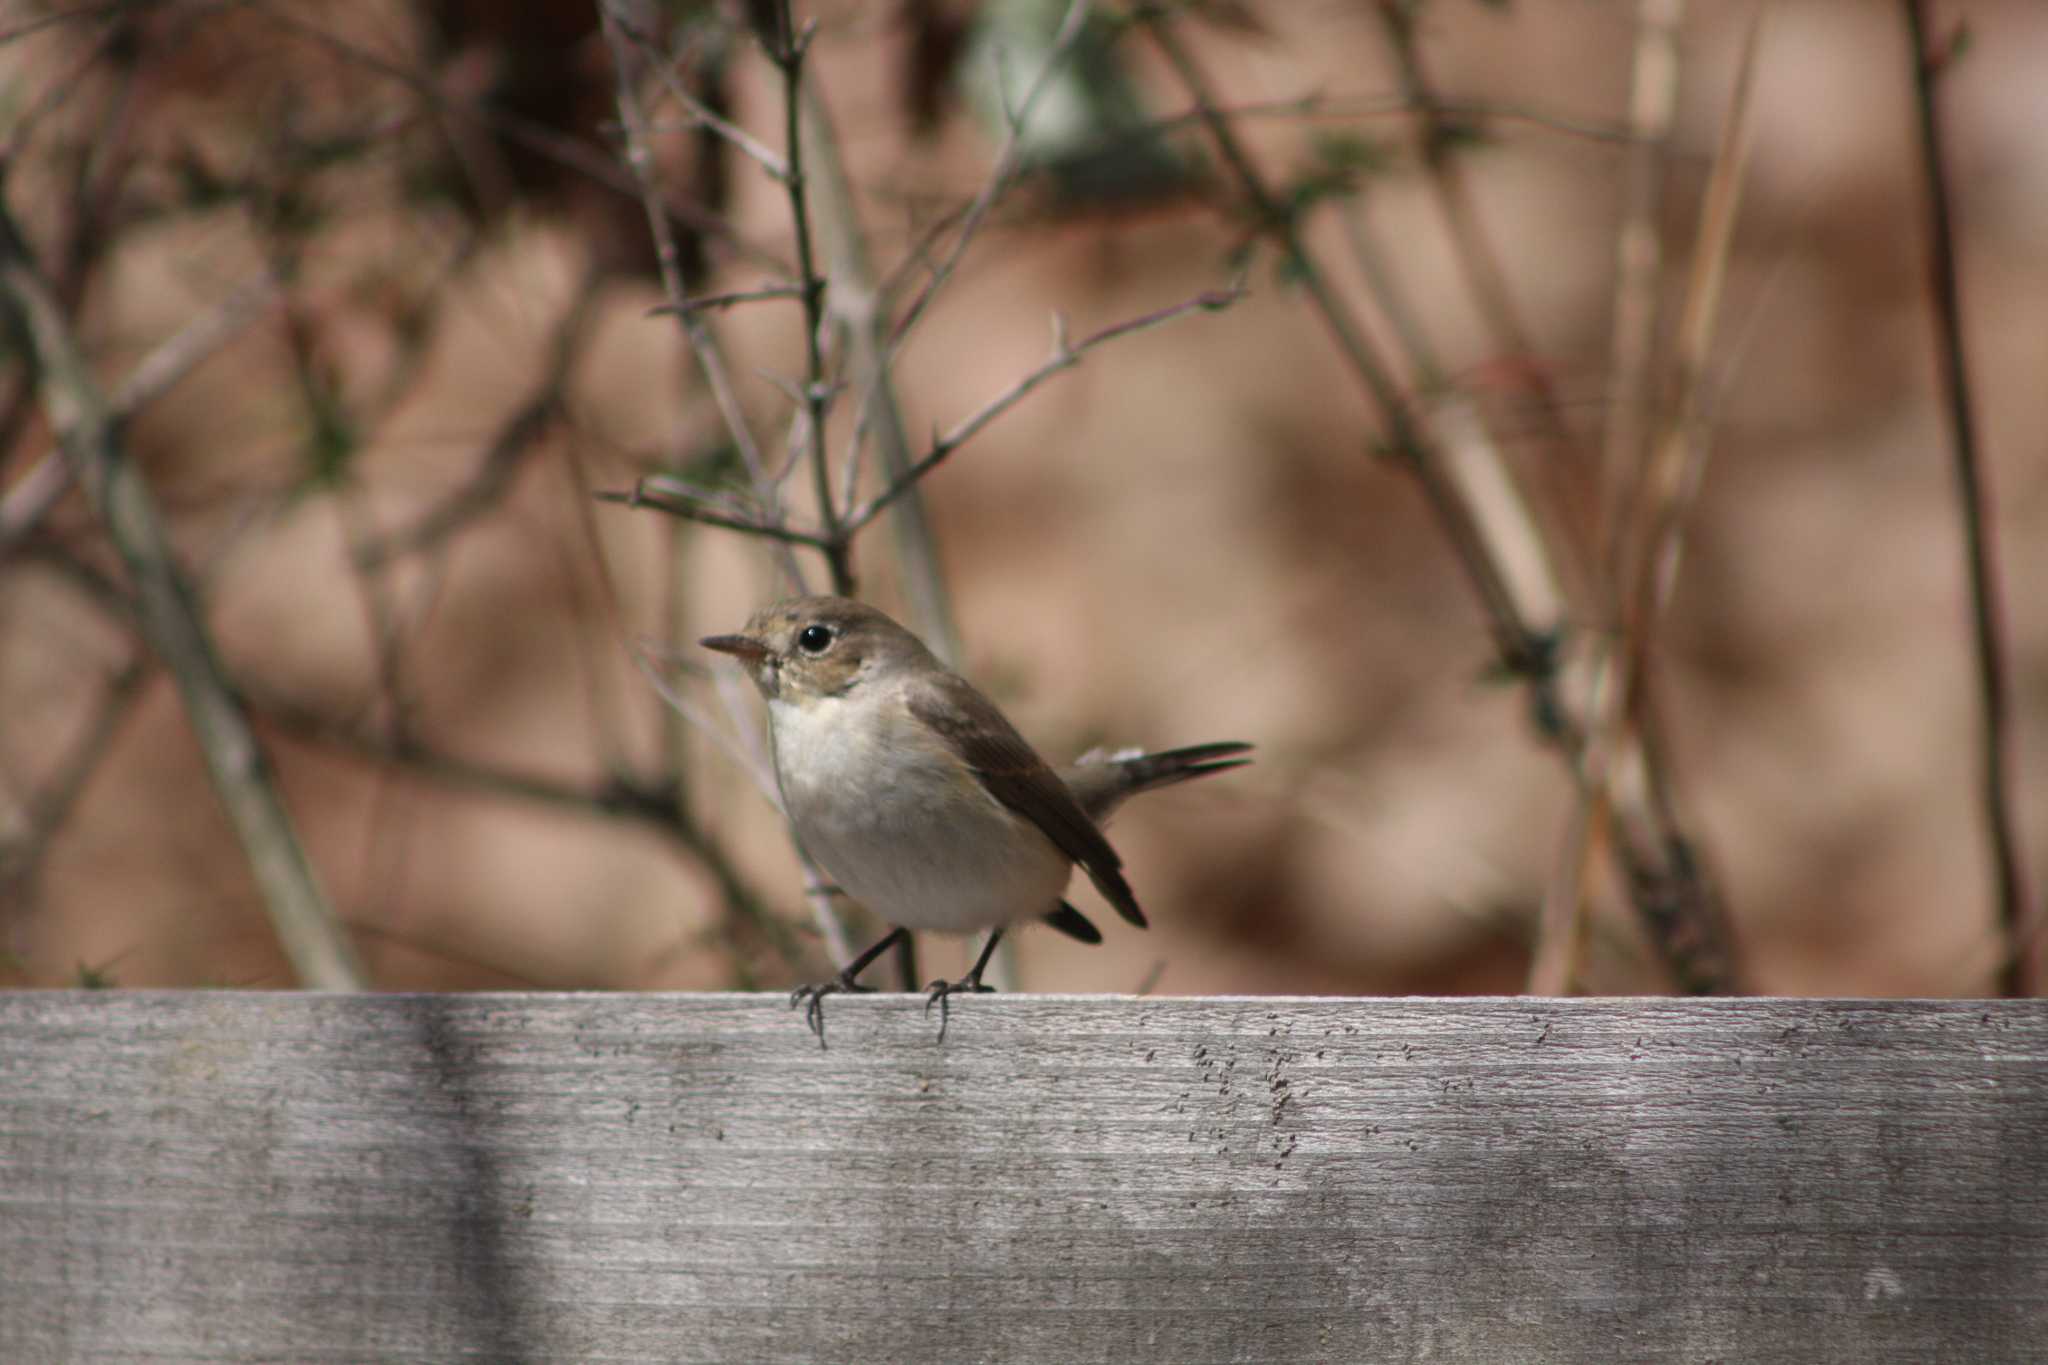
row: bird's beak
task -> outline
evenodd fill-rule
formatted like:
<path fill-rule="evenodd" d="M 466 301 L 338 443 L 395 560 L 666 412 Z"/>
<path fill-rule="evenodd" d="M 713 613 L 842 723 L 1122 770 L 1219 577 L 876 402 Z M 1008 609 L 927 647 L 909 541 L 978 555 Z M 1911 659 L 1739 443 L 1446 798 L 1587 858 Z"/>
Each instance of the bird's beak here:
<path fill-rule="evenodd" d="M 698 642 L 702 647 L 738 657 L 747 662 L 758 661 L 769 653 L 768 647 L 760 641 L 748 635 L 731 634 L 705 637 Z"/>

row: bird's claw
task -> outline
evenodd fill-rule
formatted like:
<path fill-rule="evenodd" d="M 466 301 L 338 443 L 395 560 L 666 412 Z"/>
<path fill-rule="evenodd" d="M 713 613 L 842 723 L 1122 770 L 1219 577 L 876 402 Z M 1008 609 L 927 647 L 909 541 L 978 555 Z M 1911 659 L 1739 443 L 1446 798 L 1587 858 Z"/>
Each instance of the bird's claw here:
<path fill-rule="evenodd" d="M 820 982 L 801 985 L 791 992 L 789 1002 L 792 1009 L 802 1004 L 805 1008 L 805 1021 L 820 1043 L 821 1049 L 825 1048 L 824 1010 L 823 1001 L 826 996 L 836 993 L 872 993 L 873 988 L 861 985 L 843 975 Z"/>
<path fill-rule="evenodd" d="M 931 983 L 927 990 L 925 1012 L 927 1018 L 934 1004 L 940 1008 L 941 1022 L 938 1034 L 938 1041 L 943 1042 L 948 1020 L 950 995 L 959 994 L 994 993 L 995 988 L 982 983 L 977 974 L 952 982 L 938 980 Z"/>

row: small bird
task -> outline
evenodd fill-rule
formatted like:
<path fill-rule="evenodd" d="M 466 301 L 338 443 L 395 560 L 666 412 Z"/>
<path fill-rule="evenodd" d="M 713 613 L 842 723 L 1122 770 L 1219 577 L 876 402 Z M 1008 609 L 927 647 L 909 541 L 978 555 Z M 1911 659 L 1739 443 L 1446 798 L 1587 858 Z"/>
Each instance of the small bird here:
<path fill-rule="evenodd" d="M 897 927 L 830 980 L 800 987 L 790 997 L 823 1044 L 823 1000 L 830 993 L 860 991 L 857 975 L 913 929 L 964 933 L 988 929 L 989 939 L 964 979 L 931 983 L 925 1005 L 939 1004 L 943 1039 L 949 996 L 991 990 L 980 979 L 1006 928 L 1036 918 L 1086 943 L 1102 941 L 1097 927 L 1061 897 L 1077 862 L 1120 916 L 1141 928 L 1147 922 L 1099 825 L 1125 799 L 1138 792 L 1243 765 L 1250 746 L 1230 741 L 1149 754 L 1090 755 L 1062 774 L 1053 771 L 984 694 L 941 664 L 914 635 L 877 609 L 843 597 L 807 596 L 782 600 L 755 613 L 740 633 L 705 637 L 700 645 L 739 658 L 766 700 L 775 770 L 787 816 L 802 848 L 848 895 Z"/>

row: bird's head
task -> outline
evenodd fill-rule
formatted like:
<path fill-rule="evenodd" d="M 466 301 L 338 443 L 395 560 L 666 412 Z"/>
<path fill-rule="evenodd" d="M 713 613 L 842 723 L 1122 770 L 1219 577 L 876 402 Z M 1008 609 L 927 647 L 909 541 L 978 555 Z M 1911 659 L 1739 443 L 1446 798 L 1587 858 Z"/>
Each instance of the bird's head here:
<path fill-rule="evenodd" d="M 931 663 L 929 653 L 917 638 L 883 613 L 858 601 L 830 596 L 808 596 L 785 599 L 756 611 L 739 633 L 703 638 L 701 646 L 739 658 L 766 699 L 802 704 L 844 693 L 898 666 Z"/>

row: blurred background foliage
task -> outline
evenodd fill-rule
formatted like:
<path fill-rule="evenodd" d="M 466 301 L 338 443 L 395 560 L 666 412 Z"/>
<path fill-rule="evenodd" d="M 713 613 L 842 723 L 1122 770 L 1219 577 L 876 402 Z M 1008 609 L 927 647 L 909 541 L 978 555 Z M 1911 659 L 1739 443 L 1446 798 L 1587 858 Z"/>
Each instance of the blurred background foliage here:
<path fill-rule="evenodd" d="M 1757 46 L 1740 204 L 1712 297 L 1720 317 L 1691 390 L 1670 381 L 1752 6 L 1545 0 L 1099 6 L 1084 24 L 1033 0 L 803 4 L 806 160 L 822 258 L 859 235 L 897 414 L 913 455 L 1046 363 L 1055 312 L 1072 340 L 1242 282 L 1239 300 L 1104 343 L 1004 412 L 917 486 L 929 554 L 879 522 L 853 542 L 861 593 L 957 642 L 961 663 L 1056 761 L 1099 743 L 1256 742 L 1257 766 L 1136 803 L 1114 832 L 1155 928 L 1088 949 L 1043 933 L 1020 935 L 1015 979 L 1030 989 L 1186 992 L 1513 992 L 1529 982 L 1547 899 L 1581 909 L 1565 960 L 1572 989 L 1961 994 L 1989 991 L 2004 954 L 1986 845 L 1963 538 L 1935 361 L 1909 39 L 1895 7 L 1837 0 L 1776 4 Z M 824 586 L 819 555 L 597 497 L 653 474 L 744 521 L 769 507 L 726 416 L 737 410 L 792 519 L 818 524 L 803 423 L 804 309 L 784 296 L 691 312 L 724 357 L 725 410 L 667 301 L 786 287 L 798 263 L 788 192 L 706 115 L 788 155 L 775 5 L 619 1 L 609 43 L 593 1 L 0 0 L 0 198 L 110 402 L 331 906 L 380 989 L 782 987 L 828 965 L 794 857 L 744 758 L 752 702 L 686 645 L 786 590 L 788 561 Z M 296 980 L 93 505 L 68 480 L 24 328 L 0 334 L 0 980 L 22 985 L 285 987 Z M 2020 853 L 2037 864 L 2048 679 L 2044 369 L 2048 364 L 2048 8 L 1990 1 L 1936 10 L 1970 360 L 2004 574 Z M 1627 837 L 1625 813 L 1582 826 L 1568 713 L 1593 714 L 1586 661 L 1629 631 L 1608 573 L 1634 469 L 1679 404 L 1697 459 L 1675 511 L 1683 544 L 1643 669 L 1666 811 L 1734 947 L 1727 976 L 1691 982 L 1602 850 Z M 1529 629 L 1503 634 L 1401 433 L 1442 441 L 1457 422 L 1501 455 L 1509 512 L 1480 512 Z M 884 419 L 848 322 L 822 334 L 832 487 Z M 667 290 L 620 107 L 622 76 L 671 248 Z M 1330 324 L 1353 317 L 1393 387 L 1377 400 Z M 1557 602 L 1513 569 L 1517 518 L 1547 549 Z M 835 258 L 826 308 L 870 302 Z M 1017 173 L 973 216 L 1014 133 Z M 1020 126 L 1008 124 L 1049 55 L 1059 59 Z M 1618 345 L 1617 312 L 1634 304 L 1651 330 Z M 873 450 L 857 473 L 861 497 L 890 478 Z M 926 965 L 954 968 L 965 945 L 933 941 Z M 1651 144 L 1636 93 L 1670 111 Z M 1634 215 L 1638 275 L 1618 246 Z M 839 176 L 852 219 L 822 201 Z"/>

